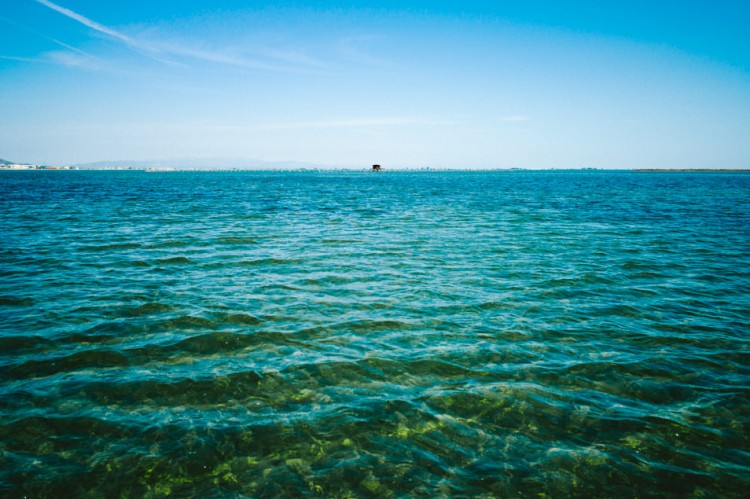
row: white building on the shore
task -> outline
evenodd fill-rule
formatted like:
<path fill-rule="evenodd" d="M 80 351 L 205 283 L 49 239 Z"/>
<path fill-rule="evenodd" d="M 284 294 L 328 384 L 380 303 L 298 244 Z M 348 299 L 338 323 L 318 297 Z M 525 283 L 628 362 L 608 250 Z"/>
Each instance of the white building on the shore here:
<path fill-rule="evenodd" d="M 74 170 L 79 168 L 67 166 L 45 166 L 29 164 L 9 163 L 0 164 L 0 170 Z"/>
<path fill-rule="evenodd" d="M 15 163 L 13 164 L 8 164 L 0 165 L 0 168 L 4 169 L 17 170 L 34 170 L 40 168 L 36 165 L 24 164 L 19 164 Z"/>

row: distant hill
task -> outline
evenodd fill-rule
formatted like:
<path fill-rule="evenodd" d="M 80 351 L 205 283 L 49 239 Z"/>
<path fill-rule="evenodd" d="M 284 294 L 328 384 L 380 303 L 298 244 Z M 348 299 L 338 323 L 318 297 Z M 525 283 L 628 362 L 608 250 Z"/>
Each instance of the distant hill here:
<path fill-rule="evenodd" d="M 70 165 L 82 169 L 145 169 L 152 168 L 175 169 L 198 169 L 202 170 L 223 169 L 307 169 L 330 168 L 334 165 L 322 165 L 313 163 L 293 161 L 266 161 L 254 159 L 230 158 L 199 158 L 195 159 L 167 159 L 103 161 Z"/>
<path fill-rule="evenodd" d="M 13 162 L 2 159 L 0 159 L 0 165 L 5 165 L 16 164 Z"/>

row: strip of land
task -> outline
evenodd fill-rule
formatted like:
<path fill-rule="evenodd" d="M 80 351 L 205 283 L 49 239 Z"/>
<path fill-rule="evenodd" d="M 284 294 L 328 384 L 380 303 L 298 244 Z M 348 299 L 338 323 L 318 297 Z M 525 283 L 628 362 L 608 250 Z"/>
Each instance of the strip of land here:
<path fill-rule="evenodd" d="M 660 173 L 683 173 L 687 172 L 692 173 L 750 173 L 750 169 L 660 169 L 657 168 L 653 169 L 638 169 L 632 170 L 636 172 L 653 173 L 653 172 Z"/>

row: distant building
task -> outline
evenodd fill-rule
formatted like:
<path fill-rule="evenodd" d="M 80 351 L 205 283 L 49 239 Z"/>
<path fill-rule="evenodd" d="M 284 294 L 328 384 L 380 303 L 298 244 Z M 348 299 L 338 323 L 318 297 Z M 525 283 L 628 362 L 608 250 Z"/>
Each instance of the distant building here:
<path fill-rule="evenodd" d="M 372 171 L 381 171 L 381 165 L 377 164 L 376 164 L 372 166 Z"/>
<path fill-rule="evenodd" d="M 33 170 L 39 168 L 35 165 L 25 164 L 16 164 L 3 165 L 5 169 L 18 170 Z"/>

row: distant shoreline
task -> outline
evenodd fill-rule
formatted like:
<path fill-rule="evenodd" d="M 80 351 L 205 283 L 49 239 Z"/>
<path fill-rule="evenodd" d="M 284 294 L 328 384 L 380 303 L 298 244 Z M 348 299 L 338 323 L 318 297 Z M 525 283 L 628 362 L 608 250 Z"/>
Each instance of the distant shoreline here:
<path fill-rule="evenodd" d="M 642 173 L 750 173 L 750 169 L 660 169 L 657 168 L 653 169 L 635 169 L 631 171 Z"/>
<path fill-rule="evenodd" d="M 371 172 L 370 168 L 316 168 L 312 167 L 290 168 L 199 168 L 155 168 L 133 167 L 108 167 L 90 168 L 73 166 L 59 167 L 49 167 L 33 165 L 15 165 L 9 166 L 1 165 L 0 171 L 100 171 L 121 172 L 125 171 L 155 173 L 197 172 L 321 172 Z M 667 168 L 614 169 L 592 168 L 544 168 L 540 169 L 522 168 L 456 168 L 393 167 L 385 169 L 378 173 L 396 172 L 426 173 L 445 172 L 506 172 L 510 173 L 523 172 L 605 172 L 666 173 L 750 173 L 750 169 L 741 169 L 677 168 L 673 169 Z"/>

